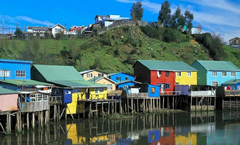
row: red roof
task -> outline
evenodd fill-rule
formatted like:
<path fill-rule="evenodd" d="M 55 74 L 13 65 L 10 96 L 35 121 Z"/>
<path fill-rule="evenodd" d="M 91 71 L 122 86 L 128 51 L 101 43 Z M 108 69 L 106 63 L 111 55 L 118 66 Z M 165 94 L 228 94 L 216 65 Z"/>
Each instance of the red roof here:
<path fill-rule="evenodd" d="M 75 27 L 77 28 L 73 28 L 68 31 L 78 31 L 82 30 L 82 27 Z"/>

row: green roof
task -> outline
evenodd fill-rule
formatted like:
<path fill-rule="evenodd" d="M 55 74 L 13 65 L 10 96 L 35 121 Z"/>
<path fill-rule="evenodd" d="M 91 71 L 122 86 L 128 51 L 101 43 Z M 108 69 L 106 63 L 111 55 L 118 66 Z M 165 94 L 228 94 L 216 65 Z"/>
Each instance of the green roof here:
<path fill-rule="evenodd" d="M 18 86 L 22 86 L 31 85 L 35 86 L 36 85 L 44 85 L 49 86 L 53 84 L 41 82 L 33 80 L 0 80 L 1 83 L 6 83 Z"/>
<path fill-rule="evenodd" d="M 103 87 L 107 87 L 107 85 L 97 84 L 96 84 L 89 82 L 85 81 L 69 80 L 65 80 L 61 81 L 53 81 L 52 83 L 67 87 L 76 88 L 92 88 Z"/>
<path fill-rule="evenodd" d="M 197 71 L 196 69 L 185 63 L 181 61 L 166 61 L 150 60 L 138 60 L 134 65 L 138 62 L 145 66 L 146 67 L 150 70 L 157 70 L 174 71 Z"/>
<path fill-rule="evenodd" d="M 48 82 L 50 82 L 62 80 L 69 80 L 67 81 L 74 80 L 82 81 L 84 80 L 83 78 L 73 66 L 65 66 L 49 65 L 33 65 L 41 74 Z"/>
<path fill-rule="evenodd" d="M 221 84 L 226 85 L 235 85 L 239 83 L 240 83 L 240 79 L 234 79 L 227 81 Z"/>
<path fill-rule="evenodd" d="M 122 84 L 125 83 L 129 83 L 130 82 L 138 84 L 143 84 L 140 82 L 130 80 L 126 80 L 126 81 L 117 82 L 116 85 Z"/>
<path fill-rule="evenodd" d="M 240 71 L 240 69 L 231 62 L 229 61 L 219 61 L 203 60 L 197 60 L 197 62 L 198 62 L 207 70 L 219 70 L 234 71 Z"/>
<path fill-rule="evenodd" d="M 18 94 L 16 93 L 18 92 L 14 91 L 0 87 L 0 94 Z"/>

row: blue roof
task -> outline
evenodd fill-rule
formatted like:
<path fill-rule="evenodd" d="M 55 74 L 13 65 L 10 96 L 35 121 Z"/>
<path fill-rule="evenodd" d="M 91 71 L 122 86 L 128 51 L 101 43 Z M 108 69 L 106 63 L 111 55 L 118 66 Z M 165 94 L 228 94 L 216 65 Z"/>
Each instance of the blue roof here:
<path fill-rule="evenodd" d="M 34 62 L 32 61 L 28 61 L 20 60 L 16 60 L 4 59 L 0 59 L 0 62 L 4 62 L 17 63 L 21 63 L 30 64 Z"/>

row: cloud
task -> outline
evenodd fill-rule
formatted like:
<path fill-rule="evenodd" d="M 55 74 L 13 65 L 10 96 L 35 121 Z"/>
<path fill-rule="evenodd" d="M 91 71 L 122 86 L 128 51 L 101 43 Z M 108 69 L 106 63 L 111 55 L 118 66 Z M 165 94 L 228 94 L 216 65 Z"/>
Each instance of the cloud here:
<path fill-rule="evenodd" d="M 29 16 L 19 16 L 13 17 L 5 15 L 0 15 L 0 17 L 2 20 L 3 18 L 6 24 L 18 23 L 19 21 L 26 22 L 34 24 L 45 25 L 53 26 L 54 24 L 48 21 L 42 21 L 28 17 Z"/>

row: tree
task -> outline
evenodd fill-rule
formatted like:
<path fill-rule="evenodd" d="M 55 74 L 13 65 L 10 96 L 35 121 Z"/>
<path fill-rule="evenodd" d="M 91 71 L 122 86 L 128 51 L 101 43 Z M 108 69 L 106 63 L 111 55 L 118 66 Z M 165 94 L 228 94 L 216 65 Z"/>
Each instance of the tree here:
<path fill-rule="evenodd" d="M 130 9 L 132 20 L 134 21 L 141 20 L 143 16 L 144 9 L 142 7 L 142 3 L 139 1 L 135 2 L 137 3 L 133 3 L 131 10 Z"/>
<path fill-rule="evenodd" d="M 167 1 L 165 1 L 161 6 L 161 8 L 159 12 L 158 21 L 160 21 L 164 26 L 168 26 L 169 25 L 170 17 L 171 19 L 171 14 L 170 3 Z"/>
<path fill-rule="evenodd" d="M 178 7 L 171 18 L 170 24 L 173 28 L 177 28 L 179 24 L 179 20 L 181 15 L 181 11 L 180 7 Z"/>
<path fill-rule="evenodd" d="M 191 30 L 192 26 L 192 21 L 194 18 L 193 14 L 189 11 L 187 9 L 184 14 L 185 15 L 186 25 L 189 30 Z"/>
<path fill-rule="evenodd" d="M 17 28 L 14 34 L 18 37 L 16 38 L 22 38 L 23 33 L 21 29 L 19 28 Z"/>

